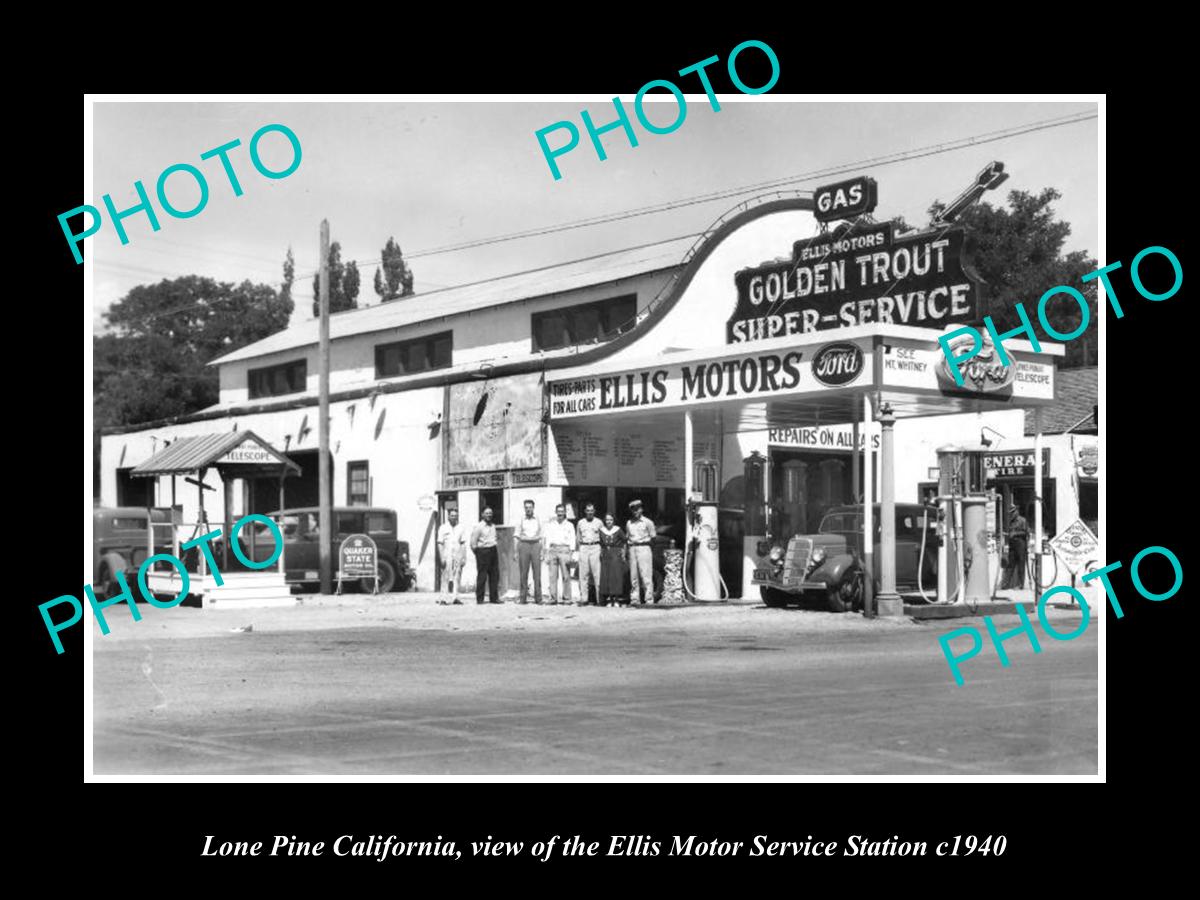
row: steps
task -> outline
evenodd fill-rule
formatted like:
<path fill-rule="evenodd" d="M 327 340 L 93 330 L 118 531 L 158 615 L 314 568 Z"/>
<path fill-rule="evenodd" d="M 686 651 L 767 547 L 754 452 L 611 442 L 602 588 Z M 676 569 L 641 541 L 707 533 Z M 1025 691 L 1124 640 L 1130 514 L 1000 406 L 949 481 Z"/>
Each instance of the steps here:
<path fill-rule="evenodd" d="M 222 573 L 222 583 L 219 587 L 211 574 L 202 577 L 192 573 L 189 582 L 189 595 L 200 599 L 202 608 L 213 607 L 223 609 L 254 608 L 297 605 L 297 598 L 292 595 L 282 573 L 276 570 L 260 572 L 232 572 Z M 178 571 L 147 572 L 147 586 L 156 594 L 171 597 L 177 596 L 181 585 Z"/>

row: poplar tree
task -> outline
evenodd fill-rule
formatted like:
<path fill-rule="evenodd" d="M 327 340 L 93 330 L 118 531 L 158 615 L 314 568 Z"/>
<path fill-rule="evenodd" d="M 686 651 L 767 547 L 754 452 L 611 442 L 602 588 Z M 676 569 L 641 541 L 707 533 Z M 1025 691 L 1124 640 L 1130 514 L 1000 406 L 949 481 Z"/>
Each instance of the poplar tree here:
<path fill-rule="evenodd" d="M 393 237 L 389 238 L 381 253 L 381 265 L 376 271 L 374 281 L 375 291 L 380 297 L 382 303 L 413 294 L 414 275 L 403 257 L 401 249 Z"/>

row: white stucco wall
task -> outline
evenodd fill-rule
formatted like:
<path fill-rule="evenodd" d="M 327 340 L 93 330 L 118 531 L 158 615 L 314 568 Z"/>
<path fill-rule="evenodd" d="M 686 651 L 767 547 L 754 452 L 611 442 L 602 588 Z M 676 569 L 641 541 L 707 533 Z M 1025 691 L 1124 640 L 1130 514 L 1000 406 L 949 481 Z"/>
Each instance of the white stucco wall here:
<path fill-rule="evenodd" d="M 636 293 L 639 312 L 645 309 L 670 277 L 670 271 L 646 274 L 571 291 L 506 304 L 502 306 L 439 318 L 414 325 L 346 337 L 332 342 L 330 357 L 330 390 L 336 392 L 401 379 L 375 379 L 375 346 L 453 331 L 452 364 L 459 365 L 482 361 L 527 360 L 532 354 L 531 318 L 534 313 Z M 310 345 L 292 350 L 220 365 L 220 404 L 225 405 L 248 402 L 248 370 L 302 359 L 307 360 L 307 393 L 316 394 L 318 373 L 317 346 Z M 254 402 L 265 402 L 297 396 L 257 398 Z"/>
<path fill-rule="evenodd" d="M 428 425 L 442 412 L 444 388 L 429 388 L 377 396 L 373 409 L 368 399 L 330 403 L 330 447 L 333 458 L 333 504 L 345 506 L 347 485 L 346 462 L 367 459 L 373 486 L 372 504 L 397 510 L 400 539 L 409 541 L 412 564 L 417 571 L 419 585 L 433 586 L 433 538 L 426 543 L 426 529 L 431 516 L 417 507 L 420 497 L 432 495 L 441 487 L 441 438 L 430 439 Z M 284 452 L 317 449 L 316 405 L 308 408 L 221 418 L 104 436 L 101 445 L 101 504 L 116 505 L 116 470 L 137 465 L 164 447 L 164 441 L 205 434 L 230 432 L 236 422 L 238 430 L 249 430 Z M 205 505 L 209 521 L 217 528 L 224 517 L 222 485 L 215 471 L 210 471 L 204 481 L 218 490 L 206 493 Z M 197 489 L 180 478 L 176 482 L 176 500 L 183 505 L 185 521 L 194 522 L 198 515 Z M 158 481 L 157 504 L 170 504 L 170 477 Z M 241 514 L 242 493 L 240 483 L 235 485 L 232 516 Z M 298 427 L 306 416 L 309 433 L 300 440 Z M 382 416 L 383 421 L 377 438 L 374 431 Z"/>

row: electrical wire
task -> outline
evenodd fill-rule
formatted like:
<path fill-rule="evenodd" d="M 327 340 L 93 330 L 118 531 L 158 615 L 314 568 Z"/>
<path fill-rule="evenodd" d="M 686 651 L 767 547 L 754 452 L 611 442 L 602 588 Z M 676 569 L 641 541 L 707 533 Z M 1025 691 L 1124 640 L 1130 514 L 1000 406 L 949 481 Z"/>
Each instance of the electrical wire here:
<path fill-rule="evenodd" d="M 1041 130 L 1079 123 L 1098 118 L 1096 113 L 1067 115 L 923 147 L 811 171 L 765 182 L 703 194 L 655 205 L 471 241 L 408 253 L 406 260 L 467 249 L 605 224 L 738 196 L 771 188 L 872 167 L 876 168 L 1006 139 Z M 518 272 L 451 286 L 447 289 L 487 283 L 527 272 Z M 307 281 L 320 272 L 319 268 L 294 276 L 293 281 Z M 360 267 L 383 264 L 381 257 L 357 263 Z M 96 260 L 105 265 L 130 269 L 137 268 L 128 264 Z M 142 318 L 150 318 L 190 308 L 182 307 L 177 310 L 160 311 Z M 144 269 L 154 274 L 165 274 L 160 270 Z M 544 268 L 552 268 L 568 263 L 558 263 Z"/>

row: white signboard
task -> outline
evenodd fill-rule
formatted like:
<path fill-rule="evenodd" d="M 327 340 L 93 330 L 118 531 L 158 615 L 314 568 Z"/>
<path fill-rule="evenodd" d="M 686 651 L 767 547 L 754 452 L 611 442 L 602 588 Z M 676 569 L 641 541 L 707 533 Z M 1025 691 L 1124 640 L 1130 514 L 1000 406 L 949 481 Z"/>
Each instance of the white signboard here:
<path fill-rule="evenodd" d="M 871 422 L 865 430 L 860 426 L 856 449 L 854 441 L 853 426 L 847 425 L 772 428 L 768 430 L 768 441 L 770 445 L 809 449 L 840 450 L 864 449 L 867 431 L 871 432 L 872 450 L 879 450 L 881 437 L 878 423 Z"/>
<path fill-rule="evenodd" d="M 883 356 L 882 379 L 885 388 L 917 388 L 951 394 L 972 394 L 1000 400 L 1011 398 L 1054 400 L 1054 380 L 1055 370 L 1053 362 L 1014 358 L 1011 366 L 1001 366 L 994 353 L 985 359 L 977 358 L 963 365 L 964 384 L 960 386 L 955 383 L 945 356 L 939 346 L 896 340 L 888 343 Z M 1017 352 L 1009 351 L 1009 357 L 1017 357 Z"/>
<path fill-rule="evenodd" d="M 859 343 L 859 353 L 847 357 L 850 368 L 839 369 L 835 383 L 826 375 L 823 382 L 814 371 L 813 360 L 819 357 L 819 349 L 769 351 L 710 359 L 569 380 L 553 381 L 549 385 L 551 417 L 556 420 L 573 417 L 661 408 L 788 395 L 821 394 L 845 386 L 870 386 L 872 377 L 869 343 Z M 839 345 L 853 349 L 849 341 Z"/>
<path fill-rule="evenodd" d="M 278 462 L 278 458 L 265 448 L 251 441 L 247 441 L 217 459 L 215 464 L 269 464 Z"/>
<path fill-rule="evenodd" d="M 1098 549 L 1098 539 L 1081 520 L 1077 520 L 1051 540 L 1051 545 L 1058 556 L 1064 563 L 1072 574 L 1077 574 L 1087 562 L 1095 560 Z"/>

